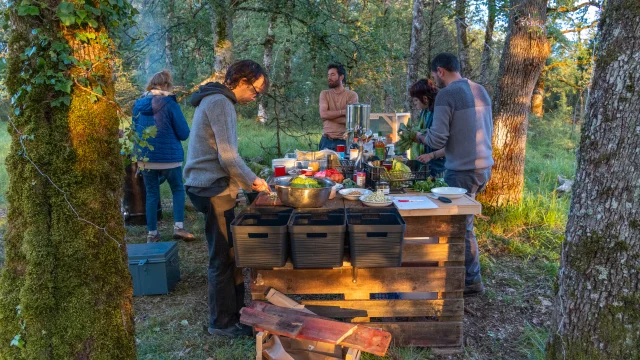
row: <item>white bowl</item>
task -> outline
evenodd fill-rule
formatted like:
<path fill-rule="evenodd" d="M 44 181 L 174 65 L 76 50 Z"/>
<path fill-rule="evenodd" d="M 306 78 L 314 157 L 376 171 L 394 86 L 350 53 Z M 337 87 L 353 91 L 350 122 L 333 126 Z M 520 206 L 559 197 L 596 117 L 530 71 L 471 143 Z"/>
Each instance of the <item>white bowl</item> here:
<path fill-rule="evenodd" d="M 370 194 L 371 192 L 370 190 L 358 188 L 351 188 L 349 189 L 345 189 L 339 190 L 339 192 L 345 199 L 350 200 L 359 200 L 361 196 L 364 196 Z M 359 193 L 360 194 L 352 195 L 348 194 L 354 191 L 358 191 Z"/>
<path fill-rule="evenodd" d="M 392 196 L 386 195 L 385 197 L 389 199 L 389 201 L 381 202 L 370 202 L 363 199 L 367 196 L 365 195 L 364 195 L 360 197 L 360 199 L 364 205 L 372 207 L 385 207 L 391 205 L 393 202 L 393 198 Z"/>
<path fill-rule="evenodd" d="M 465 194 L 467 193 L 467 190 L 463 188 L 453 187 L 439 187 L 431 189 L 431 192 L 439 196 L 443 196 L 448 198 L 451 199 L 455 199 L 460 198 Z"/>

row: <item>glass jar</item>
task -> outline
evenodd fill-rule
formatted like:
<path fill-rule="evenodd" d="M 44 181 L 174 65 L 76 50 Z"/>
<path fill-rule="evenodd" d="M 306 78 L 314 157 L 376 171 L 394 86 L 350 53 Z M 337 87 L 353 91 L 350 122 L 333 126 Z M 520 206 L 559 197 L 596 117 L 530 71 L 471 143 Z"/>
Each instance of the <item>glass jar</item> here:
<path fill-rule="evenodd" d="M 390 188 L 388 183 L 386 182 L 381 182 L 383 181 L 377 183 L 377 185 L 376 190 L 381 191 L 384 195 L 388 195 L 390 192 Z"/>

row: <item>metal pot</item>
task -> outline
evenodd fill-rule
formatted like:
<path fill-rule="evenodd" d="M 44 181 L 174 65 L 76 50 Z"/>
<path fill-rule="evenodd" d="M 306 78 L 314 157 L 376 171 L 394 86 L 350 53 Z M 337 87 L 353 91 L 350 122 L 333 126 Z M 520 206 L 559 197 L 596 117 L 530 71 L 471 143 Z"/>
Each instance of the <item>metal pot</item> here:
<path fill-rule="evenodd" d="M 324 187 L 320 188 L 294 188 L 290 187 L 290 183 L 293 178 L 292 176 L 284 176 L 275 179 L 275 186 L 278 197 L 284 205 L 296 208 L 315 208 L 322 207 L 326 202 L 328 200 L 331 193 L 331 189 L 336 183 L 328 179 L 321 178 L 315 179 Z"/>

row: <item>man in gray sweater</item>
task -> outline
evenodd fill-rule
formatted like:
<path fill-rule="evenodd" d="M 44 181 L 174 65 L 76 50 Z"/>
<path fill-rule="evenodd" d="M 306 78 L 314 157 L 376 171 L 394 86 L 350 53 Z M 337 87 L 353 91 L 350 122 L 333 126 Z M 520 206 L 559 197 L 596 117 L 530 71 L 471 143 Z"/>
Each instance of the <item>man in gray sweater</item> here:
<path fill-rule="evenodd" d="M 480 85 L 460 76 L 460 63 L 454 54 L 442 53 L 433 58 L 431 65 L 431 74 L 440 89 L 435 100 L 433 126 L 423 134 L 418 134 L 416 140 L 436 149 L 445 148 L 445 182 L 450 186 L 464 188 L 472 198 L 485 187 L 491 175 L 491 168 L 494 162 L 492 158 L 492 141 L 493 125 L 491 101 L 485 89 Z M 473 227 L 474 216 L 470 214 L 467 218 L 467 226 L 465 238 L 465 262 L 466 274 L 464 295 L 469 296 L 484 294 L 480 268 L 478 247 Z"/>
<path fill-rule="evenodd" d="M 255 175 L 247 166 L 238 152 L 236 125 L 237 120 L 234 104 L 245 104 L 255 100 L 268 86 L 268 78 L 263 68 L 253 61 L 245 60 L 232 64 L 226 73 L 224 84 L 216 83 L 207 83 L 191 96 L 190 103 L 196 108 L 191 129 L 186 163 L 184 169 L 185 185 L 188 195 L 196 209 L 205 215 L 205 234 L 207 241 L 209 254 L 208 277 L 208 301 L 210 312 L 208 331 L 212 334 L 234 337 L 252 334 L 252 328 L 239 324 L 239 311 L 244 305 L 244 284 L 241 269 L 235 267 L 230 224 L 234 218 L 234 210 L 238 188 L 269 191 L 267 183 Z"/>

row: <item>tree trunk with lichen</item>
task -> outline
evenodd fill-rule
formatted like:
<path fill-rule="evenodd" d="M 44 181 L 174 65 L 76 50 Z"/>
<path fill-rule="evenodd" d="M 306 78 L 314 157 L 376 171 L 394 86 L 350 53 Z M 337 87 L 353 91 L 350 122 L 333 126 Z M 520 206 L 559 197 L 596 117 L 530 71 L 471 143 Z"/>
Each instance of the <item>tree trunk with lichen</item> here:
<path fill-rule="evenodd" d="M 276 15 L 272 15 L 269 21 L 267 30 L 267 34 L 264 41 L 264 52 L 263 59 L 264 67 L 268 75 L 271 75 L 273 53 L 273 49 L 275 41 L 274 27 L 275 27 L 277 18 Z M 267 100 L 264 96 L 259 101 L 257 121 L 261 123 L 265 124 L 268 120 L 267 106 L 268 106 Z"/>
<path fill-rule="evenodd" d="M 493 50 L 493 35 L 496 19 L 497 9 L 496 0 L 488 0 L 487 2 L 488 14 L 483 47 L 481 58 L 480 73 L 480 82 L 485 88 L 489 94 L 493 94 L 493 86 L 491 66 Z"/>
<path fill-rule="evenodd" d="M 563 246 L 554 319 L 548 351 L 548 359 L 640 359 L 640 192 L 640 106 L 640 58 L 638 54 L 640 43 L 640 6 L 632 0 L 612 0 L 607 2 L 600 23 L 599 45 L 587 115 L 582 128 L 577 169 L 565 239 Z"/>
<path fill-rule="evenodd" d="M 212 19 L 211 26 L 212 26 L 214 49 L 215 58 L 214 63 L 214 75 L 208 80 L 223 82 L 226 71 L 233 61 L 233 26 L 234 10 L 232 4 L 227 0 L 216 1 L 210 1 L 210 12 Z"/>
<path fill-rule="evenodd" d="M 494 99 L 494 131 L 492 140 L 494 161 L 493 172 L 485 192 L 479 194 L 478 199 L 493 206 L 502 206 L 520 203 L 524 188 L 524 166 L 528 119 L 531 98 L 534 86 L 550 52 L 550 46 L 546 34 L 546 0 L 519 0 L 513 1 L 510 15 L 509 30 L 504 48 L 499 71 L 499 79 Z"/>
<path fill-rule="evenodd" d="M 455 13 L 456 17 L 455 21 L 456 25 L 456 32 L 458 48 L 458 54 L 461 70 L 460 72 L 463 77 L 471 78 L 472 74 L 472 68 L 469 57 L 469 43 L 467 35 L 467 28 L 468 26 L 466 18 L 466 14 L 467 4 L 466 0 L 456 0 L 455 5 Z"/>
<path fill-rule="evenodd" d="M 409 55 L 407 59 L 407 74 L 405 100 L 405 108 L 412 113 L 417 113 L 417 111 L 414 107 L 410 97 L 408 94 L 411 86 L 414 83 L 418 80 L 418 72 L 420 61 L 420 48 L 423 26 L 423 19 L 424 5 L 423 0 L 413 0 L 412 29 L 411 33 Z"/>
<path fill-rule="evenodd" d="M 16 4 L 9 7 L 12 23 L 9 46 L 7 88 L 12 95 L 22 91 L 9 130 L 12 135 L 11 150 L 6 160 L 10 182 L 8 193 L 8 225 L 5 237 L 6 261 L 0 277 L 0 359 L 134 359 L 135 351 L 131 277 L 127 271 L 126 248 L 122 245 L 125 231 L 120 210 L 120 204 L 123 164 L 119 154 L 118 129 L 119 121 L 113 102 L 114 96 L 112 46 L 106 29 L 74 26 L 63 27 L 55 13 L 43 10 L 38 17 L 17 16 Z M 79 62 L 89 61 L 92 65 L 88 78 L 88 88 L 101 87 L 104 96 L 91 100 L 91 93 L 76 84 L 71 88 L 69 105 L 52 106 L 52 102 L 61 96 L 52 84 L 34 84 L 28 74 L 43 65 L 30 58 L 20 59 L 26 48 L 36 47 L 35 56 L 51 53 L 54 42 L 69 44 L 73 55 Z M 83 42 L 76 39 L 80 33 L 96 37 Z M 70 68 L 72 74 L 87 74 L 86 70 Z M 8 345 L 17 338 L 21 347 Z M 46 36 L 52 41 L 42 42 L 39 36 Z M 78 216 L 97 225 L 93 226 L 80 220 Z M 60 2 L 47 4 L 55 9 Z"/>
<path fill-rule="evenodd" d="M 543 117 L 544 113 L 544 90 L 545 84 L 544 79 L 546 75 L 546 71 L 543 70 L 538 77 L 533 92 L 531 100 L 531 113 L 541 118 Z"/>

